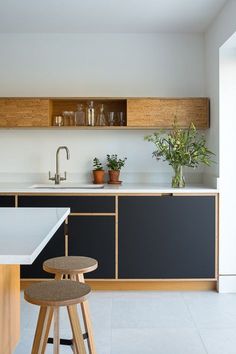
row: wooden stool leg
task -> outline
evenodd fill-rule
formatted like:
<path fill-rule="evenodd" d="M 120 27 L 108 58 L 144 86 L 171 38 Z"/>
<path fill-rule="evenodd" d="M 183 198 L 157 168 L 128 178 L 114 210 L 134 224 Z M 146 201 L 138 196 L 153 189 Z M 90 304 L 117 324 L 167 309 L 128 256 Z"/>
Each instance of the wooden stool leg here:
<path fill-rule="evenodd" d="M 48 337 L 51 323 L 52 320 L 53 310 L 51 307 L 40 307 L 39 315 L 35 334 L 34 339 L 33 345 L 31 353 L 34 354 L 44 354 L 45 352 Z"/>
<path fill-rule="evenodd" d="M 54 321 L 54 328 L 53 345 L 53 354 L 59 354 L 60 339 L 59 334 L 59 307 L 54 307 L 53 313 Z"/>
<path fill-rule="evenodd" d="M 67 306 L 68 313 L 70 321 L 73 334 L 75 348 L 77 353 L 82 354 L 86 354 L 86 350 L 85 347 L 82 333 L 78 317 L 76 305 L 71 305 L 73 306 Z"/>
<path fill-rule="evenodd" d="M 85 329 L 88 335 L 88 340 L 87 338 L 88 343 L 89 351 L 90 354 L 96 354 L 96 350 L 95 345 L 93 331 L 91 319 L 90 314 L 88 301 L 85 301 L 81 303 L 81 307 L 83 318 Z"/>
<path fill-rule="evenodd" d="M 85 283 L 84 276 L 83 274 L 77 274 L 77 280 L 80 282 Z"/>
<path fill-rule="evenodd" d="M 89 353 L 92 354 L 96 354 L 96 351 L 94 339 L 92 324 L 90 314 L 88 301 L 85 301 L 81 303 L 81 307 L 83 318 L 85 329 L 88 335 L 88 341 Z M 85 283 L 84 282 L 84 275 L 82 274 L 78 274 L 77 277 L 78 281 Z"/>
<path fill-rule="evenodd" d="M 57 273 L 55 275 L 55 280 L 62 280 L 63 278 L 63 274 Z"/>

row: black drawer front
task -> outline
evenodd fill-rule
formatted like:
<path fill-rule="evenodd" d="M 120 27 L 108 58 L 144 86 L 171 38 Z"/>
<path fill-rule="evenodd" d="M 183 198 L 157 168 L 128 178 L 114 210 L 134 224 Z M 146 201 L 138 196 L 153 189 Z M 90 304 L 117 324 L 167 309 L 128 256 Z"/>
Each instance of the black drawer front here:
<path fill-rule="evenodd" d="M 115 213 L 115 197 L 105 196 L 19 196 L 18 201 L 18 206 L 21 207 L 70 207 L 72 213 Z"/>
<path fill-rule="evenodd" d="M 0 207 L 15 207 L 15 196 L 4 196 L 6 195 L 2 196 L 4 195 L 0 196 Z"/>

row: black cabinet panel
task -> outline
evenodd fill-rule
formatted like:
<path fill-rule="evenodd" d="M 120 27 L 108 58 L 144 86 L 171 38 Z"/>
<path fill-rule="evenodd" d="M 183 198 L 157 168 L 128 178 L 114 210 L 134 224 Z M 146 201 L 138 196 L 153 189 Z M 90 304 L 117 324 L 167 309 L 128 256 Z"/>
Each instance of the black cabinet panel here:
<path fill-rule="evenodd" d="M 71 216 L 69 219 L 69 255 L 76 255 L 92 257 L 98 260 L 98 269 L 85 275 L 88 278 L 115 278 L 115 218 L 112 216 Z"/>
<path fill-rule="evenodd" d="M 166 279 L 177 278 L 215 278 L 215 198 L 212 196 L 191 196 L 135 197 L 125 197 L 119 197 L 119 278 L 161 278 Z"/>
<path fill-rule="evenodd" d="M 115 198 L 111 196 L 51 196 L 19 196 L 18 201 L 18 205 L 21 207 L 71 207 L 71 212 L 84 213 L 96 213 L 94 212 L 103 213 L 113 213 L 115 210 Z"/>
<path fill-rule="evenodd" d="M 50 258 L 61 256 L 65 256 L 65 246 L 64 227 L 64 223 L 58 230 L 38 256 L 35 260 L 32 265 L 22 265 L 21 268 L 21 278 L 49 278 L 54 277 L 54 276 L 46 272 L 42 269 L 42 265 L 44 261 Z"/>
<path fill-rule="evenodd" d="M 15 207 L 15 196 L 11 196 L 1 195 L 0 198 L 0 207 Z"/>

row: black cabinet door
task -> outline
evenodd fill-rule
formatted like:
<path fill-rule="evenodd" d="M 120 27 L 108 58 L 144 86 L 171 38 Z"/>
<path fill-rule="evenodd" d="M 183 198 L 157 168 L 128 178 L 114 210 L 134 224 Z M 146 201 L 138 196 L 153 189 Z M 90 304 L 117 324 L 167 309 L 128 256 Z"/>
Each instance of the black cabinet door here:
<path fill-rule="evenodd" d="M 65 254 L 65 245 L 64 228 L 64 224 L 60 226 L 60 227 L 55 234 L 50 240 L 45 247 L 40 253 L 33 263 L 32 265 L 22 265 L 21 268 L 21 278 L 49 278 L 54 277 L 54 276 L 46 272 L 42 269 L 42 265 L 44 261 L 50 258 L 62 256 L 66 255 Z"/>
<path fill-rule="evenodd" d="M 1 195 L 0 198 L 0 207 L 15 207 L 15 196 Z"/>
<path fill-rule="evenodd" d="M 149 196 L 127 197 L 119 197 L 119 278 L 134 278 L 139 279 L 150 278 L 176 279 L 199 278 L 215 278 L 215 196 L 171 196 L 153 197 Z"/>
<path fill-rule="evenodd" d="M 69 229 L 69 238 L 68 242 L 69 246 L 69 255 L 78 256 L 78 255 L 91 257 L 97 259 L 98 263 L 98 269 L 85 275 L 86 278 L 100 278 L 102 279 L 115 277 L 115 220 L 114 216 L 70 216 L 68 225 Z"/>

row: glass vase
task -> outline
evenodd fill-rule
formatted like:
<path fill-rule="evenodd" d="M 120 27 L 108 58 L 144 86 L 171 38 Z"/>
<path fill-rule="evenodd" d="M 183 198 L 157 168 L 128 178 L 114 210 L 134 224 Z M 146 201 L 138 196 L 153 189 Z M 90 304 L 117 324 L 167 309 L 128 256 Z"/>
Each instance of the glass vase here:
<path fill-rule="evenodd" d="M 179 165 L 175 165 L 177 166 L 172 166 L 174 171 L 174 176 L 172 178 L 172 187 L 175 188 L 181 188 L 185 187 L 185 179 L 183 175 L 183 166 Z"/>

